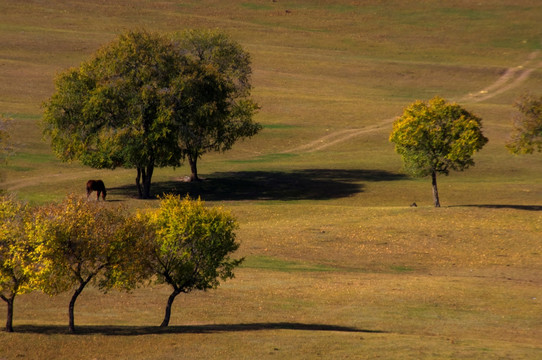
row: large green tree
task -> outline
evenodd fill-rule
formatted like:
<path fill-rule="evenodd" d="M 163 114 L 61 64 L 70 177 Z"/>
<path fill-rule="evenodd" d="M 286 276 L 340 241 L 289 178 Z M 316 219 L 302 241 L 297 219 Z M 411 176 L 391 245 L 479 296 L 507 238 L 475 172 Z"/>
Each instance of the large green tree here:
<path fill-rule="evenodd" d="M 91 60 L 61 74 L 56 80 L 56 91 L 46 103 L 43 120 L 44 135 L 50 137 L 53 150 L 64 161 L 79 160 L 85 165 L 97 168 L 109 168 L 124 167 L 137 169 L 136 184 L 141 198 L 149 198 L 152 177 L 155 167 L 180 166 L 186 156 L 196 170 L 196 159 L 209 150 L 228 150 L 237 139 L 255 134 L 260 127 L 252 122 L 252 117 L 257 107 L 249 97 L 249 77 L 241 72 L 230 71 L 237 59 L 232 52 L 220 51 L 221 43 L 217 43 L 212 52 L 225 55 L 210 57 L 216 61 L 205 61 L 193 55 L 193 49 L 184 47 L 188 43 L 185 38 L 198 32 L 185 33 L 178 41 L 162 35 L 144 32 L 128 32 L 98 51 Z M 250 73 L 248 62 L 244 71 Z M 237 45 L 239 52 L 246 55 Z"/>
<path fill-rule="evenodd" d="M 485 145 L 488 140 L 482 133 L 481 119 L 454 103 L 448 103 L 442 98 L 437 96 L 428 102 L 416 101 L 405 109 L 402 115 L 394 122 L 392 132 L 389 139 L 394 143 L 396 152 L 401 155 L 406 172 L 417 177 L 431 176 L 434 202 L 436 207 L 440 207 L 440 203 L 437 184 L 437 173 L 448 175 L 450 170 L 463 171 L 474 164 L 473 155 Z"/>
<path fill-rule="evenodd" d="M 34 283 L 47 294 L 53 295 L 68 291 L 73 291 L 69 306 L 69 331 L 75 332 L 74 312 L 76 300 L 88 284 L 94 284 L 105 291 L 114 287 L 130 289 L 136 286 L 141 279 L 146 277 L 139 254 L 143 251 L 148 241 L 144 241 L 147 225 L 131 216 L 120 208 L 108 206 L 103 203 L 89 202 L 85 199 L 70 196 L 61 203 L 45 205 L 37 211 L 30 231 L 32 242 L 36 244 L 35 259 L 39 266 Z"/>
<path fill-rule="evenodd" d="M 542 96 L 538 97 L 531 94 L 521 96 L 516 102 L 515 106 L 519 112 L 514 120 L 514 130 L 510 140 L 506 146 L 511 153 L 518 154 L 531 154 L 536 151 L 542 152 Z"/>
<path fill-rule="evenodd" d="M 35 270 L 33 268 L 35 264 L 33 257 L 34 247 L 28 237 L 26 229 L 27 225 L 31 218 L 31 210 L 27 205 L 16 200 L 12 197 L 4 196 L 0 196 L 0 298 L 7 303 L 6 331 L 13 332 L 13 324 L 14 302 L 16 296 L 32 290 L 31 280 Z"/>
<path fill-rule="evenodd" d="M 205 207 L 203 202 L 187 198 L 181 199 L 177 196 L 168 195 L 161 200 L 159 209 L 146 214 L 148 224 L 154 232 L 152 245 L 148 260 L 148 266 L 156 276 L 158 283 L 170 284 L 173 290 L 167 301 L 162 327 L 168 326 L 170 319 L 172 305 L 176 297 L 182 293 L 187 293 L 193 290 L 205 290 L 218 287 L 219 282 L 233 277 L 233 269 L 240 264 L 242 260 L 232 259 L 229 255 L 238 249 L 239 245 L 234 232 L 238 225 L 234 218 L 227 212 L 219 208 L 211 208 Z"/>
<path fill-rule="evenodd" d="M 137 169 L 136 183 L 140 197 L 150 198 L 150 188 L 154 167 L 179 166 L 182 155 L 177 144 L 177 131 L 170 115 L 162 111 L 162 98 L 168 93 L 171 81 L 180 77 L 183 67 L 179 62 L 178 51 L 170 40 L 163 36 L 142 32 L 128 32 L 96 52 L 92 59 L 59 75 L 55 81 L 56 91 L 45 104 L 43 123 L 44 134 L 50 137 L 53 150 L 64 161 L 79 160 L 85 165 L 95 168 L 109 168 L 124 167 Z"/>

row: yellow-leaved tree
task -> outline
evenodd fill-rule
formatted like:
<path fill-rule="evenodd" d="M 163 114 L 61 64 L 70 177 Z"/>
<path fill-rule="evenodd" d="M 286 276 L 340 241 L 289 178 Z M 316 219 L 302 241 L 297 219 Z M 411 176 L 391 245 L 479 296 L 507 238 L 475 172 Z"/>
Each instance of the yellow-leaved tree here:
<path fill-rule="evenodd" d="M 408 174 L 419 177 L 431 176 L 434 202 L 435 207 L 440 207 L 440 203 L 437 185 L 437 173 L 448 175 L 450 170 L 463 171 L 474 164 L 473 155 L 489 141 L 482 133 L 481 119 L 454 103 L 449 103 L 442 98 L 437 96 L 428 102 L 416 101 L 405 109 L 402 115 L 394 122 L 392 131 L 389 140 L 394 143 L 396 152 L 402 156 L 405 170 Z"/>
<path fill-rule="evenodd" d="M 201 200 L 193 200 L 188 197 L 182 199 L 178 196 L 168 195 L 161 199 L 159 209 L 143 214 L 153 231 L 152 250 L 149 254 L 148 263 L 149 268 L 156 276 L 157 282 L 168 284 L 172 287 L 173 291 L 168 299 L 164 317 L 161 327 L 169 326 L 172 304 L 177 295 L 195 290 L 205 290 L 215 288 L 219 285 L 220 280 L 224 280 L 234 277 L 233 269 L 239 265 L 243 259 L 231 259 L 230 254 L 239 248 L 239 244 L 236 240 L 235 231 L 238 226 L 236 220 L 227 212 L 219 208 L 206 208 Z"/>
<path fill-rule="evenodd" d="M 140 280 L 147 277 L 142 262 L 144 258 L 140 254 L 149 242 L 145 237 L 147 225 L 129 214 L 125 209 L 72 196 L 68 196 L 62 203 L 46 205 L 37 210 L 30 235 L 36 246 L 35 253 L 40 269 L 35 278 L 36 285 L 46 293 L 53 295 L 68 291 L 73 291 L 69 306 L 69 331 L 75 333 L 74 311 L 75 302 L 86 286 L 91 283 L 104 291 L 116 287 L 123 289 L 133 289 Z"/>
<path fill-rule="evenodd" d="M 6 331 L 13 332 L 13 323 L 14 301 L 16 296 L 32 290 L 31 279 L 35 270 L 35 262 L 32 256 L 34 249 L 33 243 L 28 239 L 26 230 L 27 225 L 31 218 L 31 209 L 25 204 L 9 196 L 0 196 L 0 298 L 7 303 Z"/>

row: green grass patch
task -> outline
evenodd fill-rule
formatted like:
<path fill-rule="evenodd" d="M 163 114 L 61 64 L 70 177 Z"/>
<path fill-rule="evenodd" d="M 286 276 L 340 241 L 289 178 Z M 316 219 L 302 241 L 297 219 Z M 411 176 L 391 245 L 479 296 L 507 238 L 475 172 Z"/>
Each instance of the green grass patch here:
<path fill-rule="evenodd" d="M 58 163 L 58 160 L 53 154 L 41 153 L 17 152 L 9 157 L 9 161 L 15 163 L 27 163 L 42 164 L 48 162 L 53 162 Z"/>
<path fill-rule="evenodd" d="M 398 273 L 407 273 L 412 272 L 415 270 L 411 267 L 409 266 L 393 265 L 395 266 L 390 266 L 390 268 L 393 272 Z"/>
<path fill-rule="evenodd" d="M 325 9 L 335 13 L 347 13 L 356 11 L 360 8 L 357 6 L 345 4 L 330 4 L 332 5 L 327 5 L 326 4 Z"/>
<path fill-rule="evenodd" d="M 299 155 L 289 153 L 285 153 L 283 154 L 268 154 L 256 157 L 257 158 L 250 159 L 234 160 L 230 160 L 227 162 L 239 164 L 258 163 L 265 163 L 281 161 L 292 158 L 293 158 Z"/>
<path fill-rule="evenodd" d="M 481 20 L 495 20 L 496 15 L 494 12 L 486 11 L 481 9 L 477 9 L 467 8 L 466 9 L 460 8 L 445 7 L 440 10 L 440 14 L 444 17 L 449 17 L 461 19 L 466 19 L 474 21 Z"/>
<path fill-rule="evenodd" d="M 253 10 L 271 10 L 274 8 L 268 5 L 253 3 L 242 3 L 241 6 L 242 7 L 246 9 Z"/>
<path fill-rule="evenodd" d="M 246 258 L 241 267 L 247 268 L 286 272 L 323 272 L 338 271 L 338 269 L 329 266 L 316 264 L 312 264 L 304 262 L 289 261 L 267 256 L 257 255 L 259 256 L 250 256 Z"/>
<path fill-rule="evenodd" d="M 8 170 L 10 170 L 16 172 L 28 172 L 33 170 L 36 168 L 31 167 L 15 165 L 7 165 L 3 167 Z M 0 169 L 2 168 L 1 166 Z"/>

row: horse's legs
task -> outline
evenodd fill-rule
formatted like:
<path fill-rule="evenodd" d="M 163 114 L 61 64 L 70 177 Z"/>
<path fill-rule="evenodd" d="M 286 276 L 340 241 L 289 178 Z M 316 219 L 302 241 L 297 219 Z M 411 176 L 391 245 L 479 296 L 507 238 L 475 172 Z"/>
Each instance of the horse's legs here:
<path fill-rule="evenodd" d="M 97 201 L 99 201 L 99 199 L 101 191 L 99 190 L 95 191 L 97 192 Z"/>

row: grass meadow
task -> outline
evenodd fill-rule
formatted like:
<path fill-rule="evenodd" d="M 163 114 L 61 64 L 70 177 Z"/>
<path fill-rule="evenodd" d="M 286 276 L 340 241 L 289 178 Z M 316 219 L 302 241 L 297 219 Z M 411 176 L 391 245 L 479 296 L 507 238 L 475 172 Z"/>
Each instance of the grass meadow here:
<path fill-rule="evenodd" d="M 153 193 L 187 193 L 230 210 L 240 222 L 238 256 L 246 259 L 234 278 L 215 290 L 179 296 L 174 304 L 170 328 L 159 329 L 169 289 L 161 286 L 143 287 L 130 293 L 112 292 L 104 295 L 90 287 L 77 300 L 75 314 L 79 335 L 68 335 L 67 310 L 70 293 L 52 298 L 37 292 L 16 297 L 13 333 L 0 333 L 0 359 L 509 359 L 542 359 L 542 155 L 512 156 L 503 148 L 512 128 L 515 98 L 526 92 L 542 95 L 542 11 L 538 0 L 446 1 L 308 0 L 164 0 L 73 1 L 2 0 L 0 8 L 0 112 L 14 119 L 11 131 L 14 153 L 1 169 L 0 187 L 34 204 L 57 201 L 70 193 L 84 194 L 87 179 L 103 178 L 111 206 L 123 205 L 133 209 L 156 206 L 156 202 L 135 199 L 135 169 L 97 170 L 57 161 L 40 131 L 41 104 L 52 94 L 55 74 L 78 64 L 123 31 L 137 29 L 175 33 L 187 28 L 220 28 L 252 54 L 254 97 L 262 107 L 255 119 L 265 127 L 256 137 L 237 143 L 229 153 L 204 155 L 198 169 L 205 181 L 196 184 L 181 182 L 189 167 L 156 169 L 153 179 Z M 489 142 L 475 158 L 474 168 L 439 179 L 442 208 L 433 209 L 430 179 L 410 179 L 401 172 L 401 161 L 388 140 L 392 122 L 411 101 L 429 99 L 436 95 L 455 101 L 482 118 Z M 0 323 L 5 322 L 5 303 L 0 304 Z"/>

